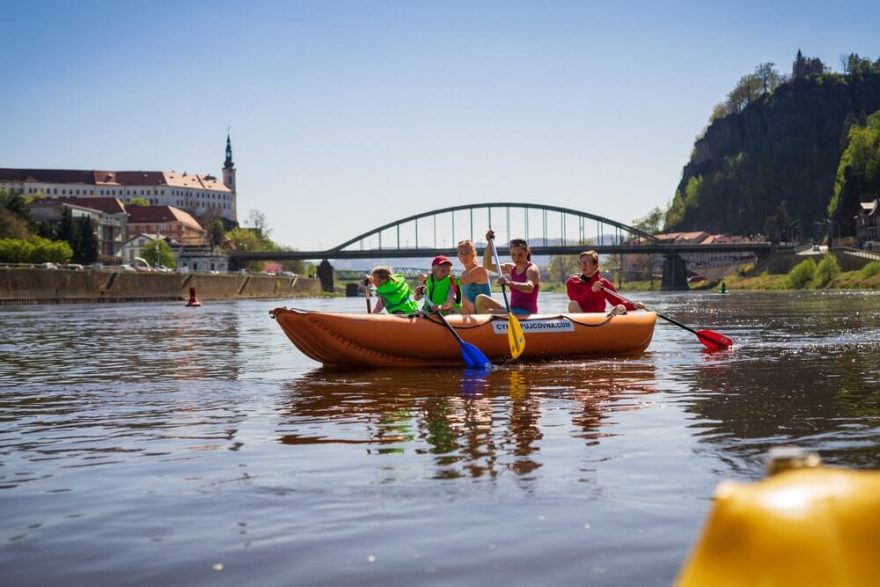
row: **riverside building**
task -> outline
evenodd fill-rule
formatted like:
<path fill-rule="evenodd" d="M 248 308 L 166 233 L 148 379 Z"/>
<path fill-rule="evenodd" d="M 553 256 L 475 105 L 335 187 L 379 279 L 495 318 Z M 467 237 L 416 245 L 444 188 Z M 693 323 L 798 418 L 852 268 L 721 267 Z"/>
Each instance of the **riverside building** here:
<path fill-rule="evenodd" d="M 22 169 L 0 168 L 0 187 L 25 195 L 41 194 L 47 197 L 116 198 L 127 203 L 136 198 L 147 200 L 151 205 L 170 206 L 191 212 L 197 216 L 208 215 L 220 217 L 233 222 L 237 221 L 236 185 L 236 172 L 232 158 L 231 138 L 227 134 L 226 155 L 222 172 L 222 180 L 210 174 L 203 175 L 172 171 L 118 171 L 96 170 Z"/>

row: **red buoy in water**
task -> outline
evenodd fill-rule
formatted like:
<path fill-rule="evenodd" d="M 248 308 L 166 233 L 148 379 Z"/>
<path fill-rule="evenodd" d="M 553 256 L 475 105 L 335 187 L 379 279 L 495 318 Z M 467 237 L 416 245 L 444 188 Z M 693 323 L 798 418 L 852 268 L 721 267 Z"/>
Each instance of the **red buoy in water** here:
<path fill-rule="evenodd" d="M 201 307 L 201 302 L 197 299 L 196 294 L 195 288 L 191 286 L 190 291 L 190 297 L 188 303 L 187 301 L 186 307 Z"/>

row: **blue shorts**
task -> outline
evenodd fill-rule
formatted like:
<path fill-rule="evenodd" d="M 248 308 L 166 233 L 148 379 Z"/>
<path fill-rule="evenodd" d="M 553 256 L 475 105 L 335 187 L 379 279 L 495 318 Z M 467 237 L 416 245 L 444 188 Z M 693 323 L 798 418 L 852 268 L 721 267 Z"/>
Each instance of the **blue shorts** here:
<path fill-rule="evenodd" d="M 532 313 L 528 310 L 522 308 L 516 307 L 512 307 L 510 312 L 516 315 L 528 315 Z"/>

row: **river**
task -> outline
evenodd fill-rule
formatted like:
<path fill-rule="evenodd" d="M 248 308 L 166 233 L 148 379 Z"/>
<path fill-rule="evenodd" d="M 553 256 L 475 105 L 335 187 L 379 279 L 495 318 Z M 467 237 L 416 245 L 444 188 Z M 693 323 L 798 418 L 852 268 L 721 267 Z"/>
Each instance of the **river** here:
<path fill-rule="evenodd" d="M 278 305 L 361 313 L 364 303 L 358 299 L 210 302 L 198 309 L 178 303 L 0 307 L 0 585 L 533 585 L 537 584 L 670 585 L 697 538 L 717 484 L 724 479 L 751 481 L 762 478 L 767 449 L 792 443 L 819 452 L 827 465 L 877 469 L 880 458 L 880 300 L 876 292 L 646 293 L 631 296 L 685 324 L 715 330 L 735 339 L 732 350 L 707 354 L 693 334 L 660 320 L 650 349 L 640 356 L 505 366 L 486 376 L 455 369 L 328 371 L 292 347 L 267 312 Z M 558 312 L 566 302 L 561 294 L 542 294 L 542 309 Z"/>

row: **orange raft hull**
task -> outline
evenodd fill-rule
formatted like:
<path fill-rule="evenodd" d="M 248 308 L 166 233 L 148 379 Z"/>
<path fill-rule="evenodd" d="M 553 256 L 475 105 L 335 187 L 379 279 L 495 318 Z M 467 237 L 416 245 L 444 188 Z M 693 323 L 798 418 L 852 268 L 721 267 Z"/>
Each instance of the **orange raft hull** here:
<path fill-rule="evenodd" d="M 376 314 L 349 314 L 316 312 L 293 309 L 279 308 L 270 312 L 292 343 L 307 356 L 327 366 L 370 367 L 402 367 L 462 365 L 463 361 L 459 345 L 451 333 L 435 317 Z M 636 354 L 645 350 L 651 341 L 657 314 L 647 311 L 639 311 L 612 317 L 599 313 L 519 316 L 527 345 L 521 359 L 533 361 L 600 355 Z M 493 362 L 500 363 L 510 358 L 506 315 L 451 315 L 446 319 L 465 341 L 476 346 Z"/>

